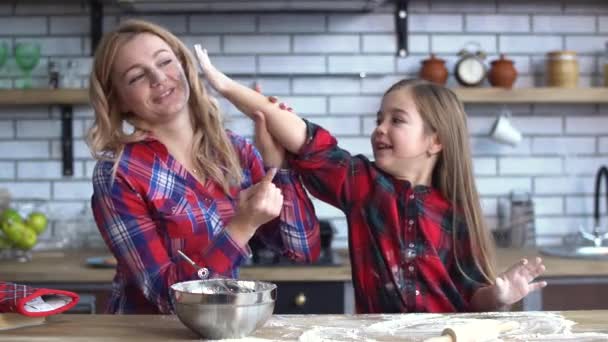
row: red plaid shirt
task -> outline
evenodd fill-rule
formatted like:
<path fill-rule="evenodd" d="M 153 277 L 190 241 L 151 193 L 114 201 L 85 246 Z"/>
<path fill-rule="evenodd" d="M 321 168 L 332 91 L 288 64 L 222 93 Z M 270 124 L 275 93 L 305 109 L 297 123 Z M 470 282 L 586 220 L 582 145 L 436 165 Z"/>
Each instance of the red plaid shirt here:
<path fill-rule="evenodd" d="M 257 183 L 265 174 L 261 158 L 255 147 L 244 139 L 229 132 L 229 136 L 239 156 L 245 180 L 227 195 L 219 185 L 211 181 L 201 184 L 169 154 L 165 146 L 151 136 L 141 142 L 127 145 L 119 163 L 115 177 L 112 181 L 112 161 L 99 161 L 94 172 L 92 206 L 95 220 L 103 238 L 118 261 L 108 313 L 170 313 L 175 309 L 169 293 L 171 284 L 198 278 L 194 268 L 179 257 L 176 250 L 181 250 L 199 265 L 209 268 L 211 278 L 217 275 L 238 278 L 238 266 L 250 255 L 250 250 L 240 248 L 224 229 L 234 215 L 239 191 Z M 282 189 L 284 204 L 280 217 L 259 228 L 256 234 L 269 245 L 294 260 L 309 262 L 316 259 L 320 252 L 319 229 L 313 206 L 293 171 L 280 170 L 273 181 Z"/>
<path fill-rule="evenodd" d="M 485 281 L 472 259 L 467 230 L 463 224 L 458 224 L 457 230 L 460 266 L 469 277 L 463 275 L 456 264 L 453 251 L 452 205 L 435 189 L 424 186 L 413 186 L 407 181 L 399 180 L 384 172 L 362 155 L 352 156 L 346 151 L 338 147 L 336 139 L 325 130 L 308 122 L 308 141 L 291 164 L 302 176 L 302 180 L 309 191 L 316 197 L 340 209 L 345 213 L 348 223 L 350 254 L 357 312 L 362 313 L 433 312 L 454 312 L 467 311 L 472 294 Z"/>

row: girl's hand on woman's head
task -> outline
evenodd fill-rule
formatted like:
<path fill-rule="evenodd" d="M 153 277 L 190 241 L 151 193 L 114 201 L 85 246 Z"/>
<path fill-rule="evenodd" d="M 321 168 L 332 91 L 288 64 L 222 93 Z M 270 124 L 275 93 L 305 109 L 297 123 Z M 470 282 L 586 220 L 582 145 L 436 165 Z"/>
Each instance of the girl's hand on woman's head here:
<path fill-rule="evenodd" d="M 277 172 L 277 168 L 273 168 L 257 183 L 250 187 L 240 192 L 235 215 L 231 221 L 232 228 L 247 233 L 249 239 L 254 234 L 258 227 L 279 216 L 283 205 L 283 196 L 280 189 L 275 186 L 272 181 Z"/>
<path fill-rule="evenodd" d="M 195 54 L 197 58 L 202 72 L 204 76 L 212 87 L 222 95 L 231 79 L 229 78 L 215 67 L 211 62 L 206 49 L 203 49 L 199 43 L 194 45 L 195 50 Z"/>
<path fill-rule="evenodd" d="M 534 262 L 529 262 L 526 258 L 513 265 L 505 272 L 499 275 L 495 282 L 496 296 L 497 301 L 501 306 L 514 304 L 532 292 L 543 288 L 548 284 L 544 281 L 533 281 L 545 271 L 545 267 L 542 262 L 541 258 L 537 257 Z"/>

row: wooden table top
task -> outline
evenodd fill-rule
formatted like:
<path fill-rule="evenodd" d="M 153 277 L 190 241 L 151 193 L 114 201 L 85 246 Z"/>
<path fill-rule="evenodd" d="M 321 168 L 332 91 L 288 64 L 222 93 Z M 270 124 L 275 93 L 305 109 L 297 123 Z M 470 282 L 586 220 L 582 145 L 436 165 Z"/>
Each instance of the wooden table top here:
<path fill-rule="evenodd" d="M 608 341 L 608 311 L 565 311 L 563 312 L 518 312 L 459 314 L 394 314 L 372 315 L 275 315 L 261 328 L 249 337 L 238 341 L 318 341 L 322 338 L 340 341 L 362 341 L 368 339 L 379 341 L 421 341 L 426 338 L 438 336 L 445 326 L 455 326 L 489 319 L 500 323 L 516 321 L 519 325 L 515 329 L 500 335 L 502 341 Z M 45 323 L 41 325 L 1 331 L 0 335 L 2 340 L 35 342 L 42 341 L 198 341 L 199 337 L 193 332 L 189 330 L 174 315 L 58 315 L 49 317 Z"/>
<path fill-rule="evenodd" d="M 8 281 L 26 283 L 111 283 L 115 273 L 113 268 L 106 269 L 87 267 L 85 263 L 88 257 L 101 254 L 94 252 L 78 252 L 70 251 L 68 252 L 46 252 L 34 253 L 33 261 L 25 263 L 19 263 L 15 261 L 0 260 L 0 274 L 3 281 Z M 272 281 L 351 281 L 351 270 L 347 258 L 343 258 L 345 264 L 338 266 L 286 266 L 280 267 L 270 266 L 242 267 L 240 273 L 241 279 L 250 279 Z M 543 257 L 547 270 L 544 278 L 561 277 L 599 277 L 608 276 L 608 261 L 572 259 L 544 256 Z M 538 251 L 533 249 L 497 249 L 498 270 L 504 270 L 523 256 L 532 257 L 540 255 Z"/>

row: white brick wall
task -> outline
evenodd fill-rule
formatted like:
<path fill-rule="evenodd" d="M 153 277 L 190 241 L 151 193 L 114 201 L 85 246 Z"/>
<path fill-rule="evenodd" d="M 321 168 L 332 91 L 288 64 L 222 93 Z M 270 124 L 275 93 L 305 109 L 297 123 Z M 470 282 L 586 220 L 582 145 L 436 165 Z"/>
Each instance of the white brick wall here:
<path fill-rule="evenodd" d="M 259 80 L 265 93 L 277 95 L 305 117 L 325 126 L 337 135 L 341 145 L 354 153 L 372 154 L 368 136 L 375 127 L 375 116 L 383 91 L 401 77 L 416 77 L 422 61 L 433 51 L 446 60 L 450 73 L 458 59 L 457 53 L 470 41 L 477 41 L 487 55 L 487 65 L 501 53 L 514 60 L 519 74 L 516 86 L 544 86 L 545 52 L 557 49 L 574 49 L 578 52 L 582 86 L 601 84 L 604 59 L 601 55 L 608 37 L 608 4 L 600 1 L 522 1 L 503 0 L 483 1 L 413 0 L 410 5 L 409 28 L 409 57 L 395 58 L 396 42 L 392 6 L 367 14 L 320 13 L 172 14 L 141 17 L 163 24 L 182 38 L 187 45 L 202 42 L 212 55 L 213 61 L 224 71 L 239 75 L 238 80 L 246 84 Z M 535 199 L 537 218 L 536 224 L 540 242 L 559 241 L 560 234 L 571 232 L 588 223 L 592 207 L 593 178 L 599 165 L 608 163 L 608 107 L 597 105 L 509 105 L 513 125 L 523 133 L 524 139 L 516 148 L 499 144 L 487 138 L 493 122 L 504 106 L 467 104 L 475 172 L 485 214 L 492 225 L 497 221 L 497 203 L 515 189 L 529 190 Z M 90 179 L 94 165 L 83 138 L 94 114 L 89 106 L 76 106 L 74 113 L 74 177 L 61 176 L 60 121 L 59 109 L 42 106 L 2 106 L 0 110 L 0 186 L 10 189 L 17 204 L 26 204 L 37 199 L 49 200 L 48 209 L 58 219 L 79 215 L 88 202 L 91 191 Z M 48 60 L 64 63 L 71 59 L 77 60 L 83 86 L 91 66 L 88 6 L 73 2 L 46 4 L 14 0 L 0 4 L 0 38 L 12 46 L 19 41 L 39 41 L 42 45 L 42 59 L 33 72 L 36 84 L 45 86 Z M 346 224 L 340 211 L 314 200 L 319 216 L 332 219 L 339 231 L 335 245 L 346 246 Z M 228 127 L 245 136 L 251 136 L 254 128 L 249 120 L 222 99 L 221 103 L 228 116 Z M 12 84 L 20 75 L 12 58 L 0 74 L 0 84 Z M 106 12 L 105 28 L 132 15 L 124 15 L 114 7 Z M 450 75 L 449 84 L 454 84 L 454 77 Z"/>

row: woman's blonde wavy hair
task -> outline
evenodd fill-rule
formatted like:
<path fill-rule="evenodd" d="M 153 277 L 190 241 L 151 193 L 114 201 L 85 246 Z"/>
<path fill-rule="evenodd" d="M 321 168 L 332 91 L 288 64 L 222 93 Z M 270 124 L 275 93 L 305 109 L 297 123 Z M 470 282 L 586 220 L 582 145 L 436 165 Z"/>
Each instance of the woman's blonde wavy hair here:
<path fill-rule="evenodd" d="M 455 259 L 461 272 L 467 276 L 460 265 L 458 253 L 462 252 L 462 246 L 458 246 L 456 233 L 458 234 L 456 213 L 461 211 L 469 234 L 470 243 L 474 260 L 484 277 L 492 284 L 495 279 L 495 260 L 493 243 L 483 218 L 479 197 L 474 178 L 466 114 L 462 103 L 450 89 L 433 83 L 421 80 L 403 80 L 394 84 L 386 91 L 385 95 L 393 91 L 404 89 L 410 90 L 417 108 L 423 120 L 426 133 L 436 133 L 439 141 L 443 146 L 433 171 L 432 180 L 432 186 L 439 190 L 446 199 L 450 200 L 453 206 L 453 247 Z"/>
<path fill-rule="evenodd" d="M 112 71 L 118 51 L 129 41 L 139 34 L 146 33 L 156 35 L 165 41 L 172 49 L 182 66 L 190 88 L 188 103 L 194 134 L 193 151 L 192 160 L 196 169 L 201 170 L 201 174 L 221 185 L 225 192 L 229 192 L 230 186 L 241 182 L 243 177 L 238 156 L 223 126 L 223 119 L 216 101 L 209 96 L 199 77 L 192 55 L 187 47 L 174 35 L 160 26 L 141 20 L 129 20 L 122 23 L 114 30 L 105 34 L 95 53 L 90 80 L 89 93 L 90 101 L 95 113 L 95 120 L 88 133 L 87 140 L 94 159 L 113 160 L 115 171 L 126 144 L 143 140 L 147 133 L 138 128 L 133 117 L 120 111 L 117 96 L 113 88 Z M 135 128 L 133 132 L 127 134 L 123 129 L 123 122 L 131 123 Z"/>

